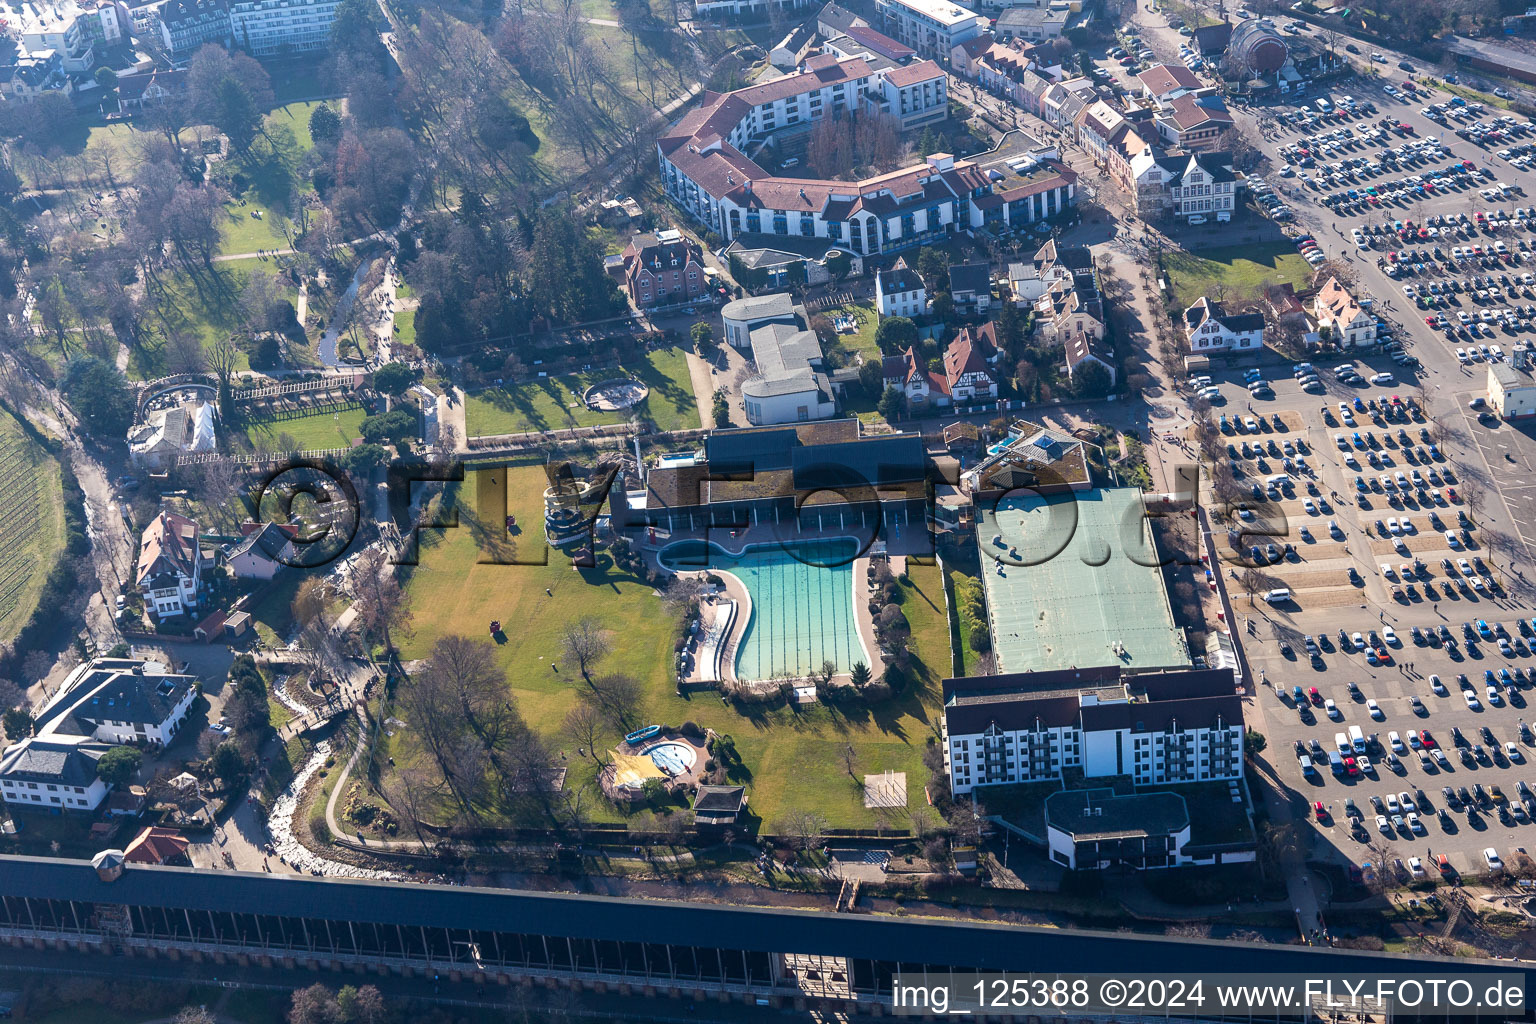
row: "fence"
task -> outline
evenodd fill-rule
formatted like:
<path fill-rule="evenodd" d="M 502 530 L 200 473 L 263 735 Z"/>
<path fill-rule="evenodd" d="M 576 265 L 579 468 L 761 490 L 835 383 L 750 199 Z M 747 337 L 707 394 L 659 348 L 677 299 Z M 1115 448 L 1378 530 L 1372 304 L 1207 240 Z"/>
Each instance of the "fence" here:
<path fill-rule="evenodd" d="M 360 373 L 332 375 L 307 381 L 291 381 L 265 387 L 237 391 L 232 394 L 234 401 L 243 402 L 310 392 L 330 390 L 340 387 L 349 387 L 355 389 L 361 384 L 364 375 Z"/>
<path fill-rule="evenodd" d="M 201 465 L 224 462 L 250 466 L 275 464 L 294 459 L 319 459 L 336 458 L 348 453 L 351 448 L 338 448 L 284 452 L 253 453 L 246 455 L 235 455 L 216 452 L 203 452 L 185 453 L 177 457 L 176 466 Z"/>

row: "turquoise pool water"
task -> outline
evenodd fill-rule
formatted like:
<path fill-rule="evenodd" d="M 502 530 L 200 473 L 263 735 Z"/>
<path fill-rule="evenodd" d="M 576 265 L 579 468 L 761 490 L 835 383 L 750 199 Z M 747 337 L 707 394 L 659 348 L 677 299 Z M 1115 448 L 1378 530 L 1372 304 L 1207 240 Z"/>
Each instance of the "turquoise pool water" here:
<path fill-rule="evenodd" d="M 715 545 L 702 541 L 681 541 L 660 553 L 663 565 L 676 570 L 716 569 L 737 575 L 749 592 L 753 603 L 752 617 L 736 655 L 735 674 L 742 679 L 798 678 L 816 674 L 825 660 L 831 660 L 839 672 L 848 672 L 857 662 L 867 663 L 854 619 L 852 558 L 858 553 L 855 541 L 844 539 L 812 541 L 750 548 L 739 557 L 729 555 Z"/>

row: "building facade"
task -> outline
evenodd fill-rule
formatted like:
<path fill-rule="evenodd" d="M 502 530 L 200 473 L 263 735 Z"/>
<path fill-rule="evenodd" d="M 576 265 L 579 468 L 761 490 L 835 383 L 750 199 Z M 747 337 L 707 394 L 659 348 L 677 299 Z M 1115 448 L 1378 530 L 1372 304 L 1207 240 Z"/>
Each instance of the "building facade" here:
<path fill-rule="evenodd" d="M 1060 780 L 1067 771 L 1079 771 L 1086 777 L 1130 776 L 1138 786 L 1240 778 L 1242 771 L 1243 716 L 1230 670 L 1196 670 L 1150 674 L 1122 679 L 1118 668 L 1045 672 L 945 680 L 941 737 L 953 792 L 959 797 L 989 785 Z"/>
<path fill-rule="evenodd" d="M 1221 304 L 1203 296 L 1184 311 L 1184 322 L 1191 353 L 1208 354 L 1212 352 L 1243 351 L 1257 350 L 1262 347 L 1265 325 L 1262 313 L 1229 314 Z"/>
<path fill-rule="evenodd" d="M 920 276 L 906 262 L 904 258 L 899 258 L 890 270 L 879 272 L 876 276 L 876 308 L 880 318 L 896 316 L 911 318 L 925 316 L 927 301 L 925 285 Z"/>
<path fill-rule="evenodd" d="M 149 612 L 158 618 L 180 615 L 199 606 L 202 578 L 202 559 L 200 549 L 200 529 L 196 521 L 176 513 L 161 512 L 146 528 L 142 536 L 136 574 L 136 585 Z"/>
<path fill-rule="evenodd" d="M 977 227 L 1017 227 L 1063 212 L 1075 203 L 1076 175 L 1056 161 L 1043 161 L 1018 176 L 995 181 L 977 164 L 934 153 L 921 164 L 854 182 L 773 176 L 743 153 L 753 146 L 799 135 L 823 118 L 887 111 L 913 124 L 948 109 L 941 68 L 929 61 L 881 72 L 861 58 L 838 59 L 824 55 L 809 59 L 801 72 L 728 94 L 710 94 L 657 141 L 658 154 L 665 191 L 681 210 L 729 242 L 742 233 L 820 239 L 863 256 L 895 251 Z"/>
<path fill-rule="evenodd" d="M 703 254 L 700 246 L 674 229 L 648 234 L 639 234 L 632 237 L 622 254 L 625 282 L 632 302 L 637 308 L 649 309 L 695 301 L 708 293 L 709 281 L 705 271 Z"/>
<path fill-rule="evenodd" d="M 1332 275 L 1314 297 L 1313 313 L 1320 332 L 1326 328 L 1330 340 L 1341 347 L 1369 346 L 1375 343 L 1377 334 L 1376 318 L 1370 314 L 1342 281 Z"/>
<path fill-rule="evenodd" d="M 220 0 L 168 0 L 160 10 L 158 25 L 162 43 L 173 59 L 180 61 L 188 60 L 199 47 L 210 43 L 228 45 L 230 40 L 230 16 L 228 7 Z"/>
<path fill-rule="evenodd" d="M 327 48 L 331 26 L 334 20 L 336 0 L 230 0 L 228 8 L 230 23 L 229 33 L 235 44 L 254 56 L 266 57 L 317 52 Z"/>
<path fill-rule="evenodd" d="M 914 49 L 921 57 L 947 63 L 953 47 L 981 34 L 984 21 L 977 13 L 947 0 L 876 0 L 875 8 L 883 31 L 899 42 Z"/>

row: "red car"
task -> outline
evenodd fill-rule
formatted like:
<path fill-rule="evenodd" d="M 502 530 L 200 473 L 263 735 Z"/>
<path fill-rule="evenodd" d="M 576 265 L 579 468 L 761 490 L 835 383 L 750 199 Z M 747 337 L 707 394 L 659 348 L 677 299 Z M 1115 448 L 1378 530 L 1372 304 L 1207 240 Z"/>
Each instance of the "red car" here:
<path fill-rule="evenodd" d="M 1448 487 L 1447 491 L 1450 501 L 1455 502 L 1459 502 L 1460 500 L 1458 493 L 1454 487 Z"/>
<path fill-rule="evenodd" d="M 1346 771 L 1346 775 L 1351 778 L 1359 775 L 1360 773 L 1357 762 L 1355 758 L 1344 758 L 1343 763 Z"/>
<path fill-rule="evenodd" d="M 1391 663 L 1391 656 L 1385 648 L 1377 648 L 1376 653 L 1379 662 L 1384 665 Z"/>
<path fill-rule="evenodd" d="M 1316 801 L 1314 804 L 1314 811 L 1317 820 L 1321 822 L 1328 820 L 1328 813 L 1322 802 Z"/>
<path fill-rule="evenodd" d="M 1423 747 L 1430 749 L 1434 749 L 1438 744 L 1427 730 L 1420 730 L 1420 736 Z"/>
<path fill-rule="evenodd" d="M 1317 687 L 1311 687 L 1309 690 L 1309 698 L 1312 704 L 1316 706 L 1322 706 L 1323 699 Z"/>

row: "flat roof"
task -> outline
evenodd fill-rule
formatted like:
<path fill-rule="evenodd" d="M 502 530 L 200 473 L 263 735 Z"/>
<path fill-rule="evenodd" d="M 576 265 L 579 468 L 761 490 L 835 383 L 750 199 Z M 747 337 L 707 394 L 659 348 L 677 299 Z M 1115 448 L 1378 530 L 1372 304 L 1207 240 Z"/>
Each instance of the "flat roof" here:
<path fill-rule="evenodd" d="M 1062 495 L 1008 497 L 978 510 L 977 533 L 997 670 L 1004 673 L 1118 665 L 1138 670 L 1189 666 L 1190 662 L 1182 631 L 1175 627 L 1139 489 L 1096 488 Z M 1001 548 L 992 539 L 1000 534 L 1004 542 Z"/>
<path fill-rule="evenodd" d="M 892 0 L 892 2 L 926 16 L 942 25 L 952 26 L 977 17 L 976 12 L 961 6 L 948 0 Z"/>

